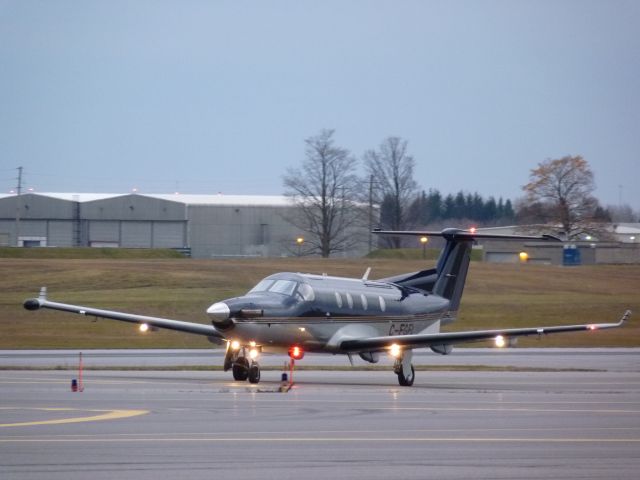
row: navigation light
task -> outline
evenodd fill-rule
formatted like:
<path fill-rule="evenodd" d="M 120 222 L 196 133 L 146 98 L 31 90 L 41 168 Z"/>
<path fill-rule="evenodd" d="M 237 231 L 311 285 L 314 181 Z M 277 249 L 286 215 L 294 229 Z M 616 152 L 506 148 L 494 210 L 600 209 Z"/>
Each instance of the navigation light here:
<path fill-rule="evenodd" d="M 293 346 L 289 349 L 288 353 L 291 358 L 295 360 L 299 360 L 303 358 L 304 356 L 304 352 L 302 348 L 296 345 L 297 346 Z"/>

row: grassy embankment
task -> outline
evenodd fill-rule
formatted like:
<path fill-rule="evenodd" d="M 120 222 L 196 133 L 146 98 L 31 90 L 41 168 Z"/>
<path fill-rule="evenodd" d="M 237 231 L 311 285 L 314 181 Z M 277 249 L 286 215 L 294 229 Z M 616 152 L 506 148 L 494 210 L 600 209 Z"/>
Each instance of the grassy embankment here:
<path fill-rule="evenodd" d="M 48 285 L 50 298 L 58 301 L 206 323 L 205 308 L 215 301 L 244 293 L 262 277 L 277 271 L 295 271 L 355 276 L 361 276 L 368 266 L 372 267 L 371 279 L 429 267 L 433 262 L 428 260 L 423 264 L 418 250 L 417 259 L 320 259 L 316 258 L 282 259 L 200 260 L 181 258 L 0 258 L 0 348 L 206 348 L 212 346 L 205 338 L 173 332 L 162 331 L 141 335 L 132 325 L 108 320 L 98 320 L 52 311 L 28 312 L 22 308 L 23 299 L 37 295 L 40 286 Z M 472 262 L 458 321 L 450 329 L 457 330 L 616 321 L 627 307 L 637 312 L 626 327 L 603 332 L 556 335 L 538 340 L 534 338 L 521 339 L 520 346 L 640 346 L 640 295 L 640 266 L 598 266 L 569 268 L 535 265 L 503 265 Z"/>

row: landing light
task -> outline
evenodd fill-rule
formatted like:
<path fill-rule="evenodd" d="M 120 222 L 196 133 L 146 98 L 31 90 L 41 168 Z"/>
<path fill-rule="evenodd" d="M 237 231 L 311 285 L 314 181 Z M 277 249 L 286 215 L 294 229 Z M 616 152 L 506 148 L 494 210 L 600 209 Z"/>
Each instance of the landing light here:
<path fill-rule="evenodd" d="M 240 343 L 237 341 L 232 341 L 231 344 L 231 349 L 234 350 L 238 350 L 240 347 Z"/>
<path fill-rule="evenodd" d="M 149 325 L 145 323 L 143 323 L 139 325 L 139 330 L 141 333 L 145 333 L 149 331 Z"/>
<path fill-rule="evenodd" d="M 251 348 L 249 352 L 249 357 L 253 360 L 254 360 L 258 357 L 259 353 L 258 349 L 254 348 Z"/>
<path fill-rule="evenodd" d="M 400 357 L 401 353 L 401 349 L 400 345 L 396 344 L 392 344 L 389 351 L 391 356 L 395 357 L 396 358 Z"/>
<path fill-rule="evenodd" d="M 505 347 L 506 343 L 506 342 L 505 338 L 501 335 L 499 335 L 495 337 L 495 346 L 499 348 L 501 348 Z"/>
<path fill-rule="evenodd" d="M 590 325 L 589 324 L 588 329 L 594 331 L 592 330 L 597 330 L 597 326 L 595 325 Z"/>

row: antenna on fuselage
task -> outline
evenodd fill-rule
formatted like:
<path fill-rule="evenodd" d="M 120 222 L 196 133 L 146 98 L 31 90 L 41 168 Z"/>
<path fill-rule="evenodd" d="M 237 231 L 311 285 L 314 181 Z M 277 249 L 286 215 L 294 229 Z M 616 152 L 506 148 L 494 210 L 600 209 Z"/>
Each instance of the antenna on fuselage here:
<path fill-rule="evenodd" d="M 369 275 L 371 271 L 371 267 L 368 267 L 362 278 L 362 280 L 363 282 L 368 280 Z"/>

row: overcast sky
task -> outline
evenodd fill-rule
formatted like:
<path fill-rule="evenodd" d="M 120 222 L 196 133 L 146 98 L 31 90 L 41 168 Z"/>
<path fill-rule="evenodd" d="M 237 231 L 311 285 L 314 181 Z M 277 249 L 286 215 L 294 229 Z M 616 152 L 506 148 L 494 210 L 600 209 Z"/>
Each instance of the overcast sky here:
<path fill-rule="evenodd" d="M 0 191 L 7 192 L 16 186 L 17 166 L 24 166 L 25 185 L 38 191 L 121 192 L 173 193 L 282 194 L 282 176 L 288 166 L 298 166 L 304 157 L 304 139 L 326 128 L 336 129 L 335 140 L 357 158 L 391 134 L 405 138 L 417 163 L 416 179 L 423 189 L 435 188 L 446 194 L 461 190 L 516 200 L 531 170 L 544 159 L 582 154 L 594 169 L 598 198 L 605 204 L 627 203 L 640 210 L 640 2 L 635 0 L 463 1 L 236 1 L 52 1 L 0 0 Z"/>

